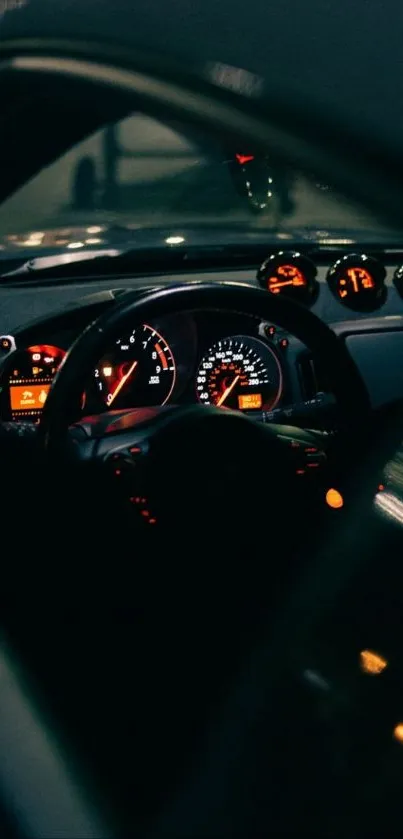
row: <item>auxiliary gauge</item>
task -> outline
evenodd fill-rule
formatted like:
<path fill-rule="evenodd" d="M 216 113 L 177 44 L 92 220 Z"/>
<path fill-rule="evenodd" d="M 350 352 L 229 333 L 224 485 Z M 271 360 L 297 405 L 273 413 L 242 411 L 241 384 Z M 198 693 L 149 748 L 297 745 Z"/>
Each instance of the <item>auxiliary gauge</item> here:
<path fill-rule="evenodd" d="M 373 311 L 379 308 L 386 300 L 387 292 L 384 282 L 386 274 L 385 269 L 381 262 L 364 254 L 350 254 L 339 259 L 330 269 L 327 276 L 329 288 L 340 303 L 353 310 L 364 313 Z"/>
<path fill-rule="evenodd" d="M 258 272 L 258 280 L 260 285 L 271 293 L 277 295 L 282 295 L 306 306 L 311 306 L 318 299 L 319 285 L 316 279 L 317 270 L 315 264 L 305 256 L 297 252 L 280 252 L 270 256 L 261 266 Z"/>

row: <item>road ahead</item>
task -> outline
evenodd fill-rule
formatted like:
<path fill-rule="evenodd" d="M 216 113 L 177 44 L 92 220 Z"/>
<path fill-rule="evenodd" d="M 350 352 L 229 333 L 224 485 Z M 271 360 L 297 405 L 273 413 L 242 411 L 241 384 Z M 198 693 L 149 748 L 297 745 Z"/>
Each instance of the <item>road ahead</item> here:
<path fill-rule="evenodd" d="M 177 132 L 151 119 L 137 115 L 120 123 L 117 141 L 124 153 L 117 163 L 116 171 L 119 188 L 116 202 L 107 209 L 102 208 L 101 193 L 106 180 L 105 157 L 105 132 L 99 132 L 47 168 L 0 207 L 0 235 L 101 222 L 172 228 L 172 232 L 180 232 L 180 225 L 209 223 L 230 225 L 234 223 L 264 231 L 277 224 L 277 218 L 271 213 L 255 216 L 236 193 L 225 160 L 228 155 L 221 149 L 201 150 Z M 314 182 L 295 174 L 293 193 L 294 211 L 280 223 L 283 230 L 310 226 L 319 231 L 333 229 L 342 230 L 347 238 L 349 229 L 378 230 L 383 229 L 371 217 L 332 194 L 317 187 Z M 73 184 L 77 165 L 85 156 L 93 161 L 97 184 L 95 209 L 78 211 L 72 208 Z"/>

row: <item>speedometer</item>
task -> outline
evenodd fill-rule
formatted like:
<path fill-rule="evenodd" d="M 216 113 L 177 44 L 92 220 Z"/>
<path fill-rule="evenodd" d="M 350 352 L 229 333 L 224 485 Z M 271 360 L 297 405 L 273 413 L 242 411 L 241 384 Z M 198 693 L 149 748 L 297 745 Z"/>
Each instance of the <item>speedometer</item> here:
<path fill-rule="evenodd" d="M 94 372 L 96 390 L 107 408 L 118 409 L 164 405 L 168 401 L 175 385 L 176 369 L 174 357 L 170 348 L 164 337 L 148 324 L 143 324 L 117 340 L 109 352 L 101 359 Z"/>
<path fill-rule="evenodd" d="M 215 343 L 201 360 L 196 379 L 196 394 L 200 403 L 244 411 L 250 410 L 273 409 L 280 399 L 283 388 L 283 380 L 280 362 L 274 351 L 260 340 L 250 337 L 240 335 L 221 339 Z"/>

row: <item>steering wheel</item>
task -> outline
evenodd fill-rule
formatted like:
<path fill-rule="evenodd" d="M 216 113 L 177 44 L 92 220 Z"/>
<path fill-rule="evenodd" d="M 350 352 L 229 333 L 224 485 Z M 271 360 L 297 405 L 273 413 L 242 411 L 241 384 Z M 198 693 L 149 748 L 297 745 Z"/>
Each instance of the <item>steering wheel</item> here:
<path fill-rule="evenodd" d="M 42 414 L 39 432 L 43 453 L 56 468 L 69 457 L 81 467 L 93 467 L 101 490 L 94 503 L 102 520 L 111 504 L 111 492 L 102 481 L 101 471 L 107 481 L 113 481 L 118 504 L 135 507 L 130 522 L 145 526 L 140 535 L 142 554 L 161 553 L 157 543 L 172 543 L 179 527 L 184 550 L 177 546 L 174 566 L 180 567 L 179 577 L 188 594 L 192 610 L 202 624 L 204 605 L 208 601 L 210 629 L 214 624 L 214 606 L 219 628 L 224 596 L 230 592 L 233 612 L 226 606 L 226 620 L 236 636 L 234 612 L 246 607 L 267 610 L 289 575 L 296 573 L 308 544 L 312 544 L 312 511 L 318 503 L 316 482 L 305 484 L 300 478 L 301 448 L 295 440 L 296 430 L 283 425 L 257 423 L 237 412 L 205 406 L 190 406 L 107 414 L 77 423 L 69 431 L 74 409 L 99 358 L 128 326 L 134 327 L 172 313 L 209 310 L 242 313 L 258 320 L 272 322 L 299 338 L 315 355 L 319 353 L 339 410 L 339 422 L 352 438 L 368 417 L 368 398 L 362 379 L 343 342 L 316 315 L 284 298 L 271 296 L 262 290 L 237 283 L 193 283 L 139 293 L 129 292 L 82 333 L 68 353 L 55 378 Z M 263 543 L 269 531 L 272 544 L 281 543 L 281 565 L 274 554 L 263 562 L 260 553 L 251 549 L 249 526 L 241 529 L 234 520 L 234 484 L 241 495 L 242 520 L 253 523 L 254 541 Z M 194 535 L 204 520 L 211 521 L 212 537 L 210 547 L 194 545 Z M 285 500 L 294 527 L 284 530 L 282 515 Z M 159 567 L 159 585 L 167 592 L 171 584 Z M 193 575 L 199 575 L 197 595 L 191 594 Z M 265 484 L 249 478 L 259 470 Z M 91 498 L 94 494 L 94 482 L 84 492 Z M 105 513 L 101 512 L 102 495 L 106 501 Z M 205 583 L 197 572 L 202 566 Z M 324 509 L 324 490 L 319 502 Z M 128 580 L 127 589 L 132 598 L 132 589 Z M 265 593 L 260 604 L 258 591 Z M 91 501 L 84 508 L 89 515 Z M 82 480 L 78 471 L 76 485 Z M 210 587 L 214 578 L 214 595 Z M 192 558 L 189 564 L 189 544 Z"/>
<path fill-rule="evenodd" d="M 246 314 L 259 321 L 273 322 L 302 341 L 304 345 L 316 355 L 320 353 L 329 381 L 329 388 L 334 395 L 340 411 L 340 418 L 350 429 L 357 423 L 361 423 L 369 409 L 369 399 L 363 380 L 345 345 L 326 324 L 306 308 L 302 307 L 283 297 L 270 296 L 263 290 L 236 283 L 208 283 L 193 282 L 185 285 L 173 286 L 143 293 L 131 292 L 123 295 L 118 303 L 87 328 L 72 346 L 54 380 L 41 417 L 41 433 L 48 451 L 57 449 L 65 436 L 71 420 L 72 412 L 71 406 L 78 404 L 92 370 L 110 343 L 116 340 L 123 328 L 151 320 L 156 317 L 188 311 L 213 310 Z M 220 412 L 220 416 L 232 417 L 232 412 Z M 203 406 L 203 414 L 212 413 L 208 406 Z"/>
<path fill-rule="evenodd" d="M 126 487 L 132 500 L 143 494 L 151 506 L 141 510 L 148 523 L 165 520 L 168 530 L 176 517 L 185 529 L 195 527 L 199 516 L 217 503 L 223 517 L 233 504 L 230 481 L 237 480 L 241 488 L 248 481 L 252 461 L 271 477 L 272 492 L 251 489 L 243 500 L 244 512 L 255 510 L 254 520 L 260 521 L 255 508 L 270 509 L 273 529 L 284 498 L 283 489 L 291 505 L 292 486 L 297 485 L 299 449 L 290 447 L 283 426 L 259 425 L 237 412 L 206 406 L 188 406 L 152 411 L 136 411 L 116 417 L 105 414 L 97 422 L 75 424 L 74 453 L 81 460 L 97 461 L 109 465 L 111 475 Z M 368 396 L 360 375 L 345 346 L 325 324 L 309 311 L 283 298 L 270 296 L 262 290 L 235 284 L 190 284 L 142 293 L 127 293 L 117 304 L 86 329 L 68 353 L 53 383 L 41 418 L 40 435 L 46 452 L 56 459 L 63 449 L 72 417 L 72 406 L 77 405 L 97 361 L 125 328 L 178 312 L 208 310 L 242 312 L 258 320 L 272 321 L 297 337 L 315 354 L 319 353 L 339 410 L 339 422 L 351 432 L 361 426 L 369 410 Z M 225 528 L 224 539 L 228 545 L 229 535 Z M 264 528 L 267 523 L 267 515 L 263 515 Z"/>
<path fill-rule="evenodd" d="M 94 516 L 107 516 L 111 501 L 111 486 L 107 487 L 107 475 L 113 484 L 118 519 L 140 527 L 144 552 L 148 553 L 147 534 L 158 554 L 157 542 L 169 542 L 179 527 L 183 547 L 177 546 L 175 565 L 180 568 L 183 583 L 192 573 L 187 555 L 192 544 L 193 568 L 199 551 L 199 566 L 204 566 L 206 583 L 214 573 L 216 602 L 224 593 L 228 578 L 232 577 L 232 599 L 235 607 L 253 587 L 264 589 L 268 571 L 279 584 L 294 560 L 289 559 L 309 532 L 312 510 L 318 502 L 318 483 L 301 481 L 303 451 L 311 449 L 313 440 L 299 441 L 297 431 L 289 426 L 257 423 L 238 412 L 209 406 L 194 405 L 106 414 L 74 424 L 70 457 L 87 466 L 90 483 L 84 494 L 91 499 Z M 273 322 L 300 339 L 315 355 L 319 354 L 338 408 L 338 423 L 351 440 L 368 417 L 368 397 L 362 379 L 343 342 L 311 312 L 283 298 L 274 298 L 262 290 L 243 285 L 190 283 L 139 294 L 129 293 L 85 330 L 71 349 L 54 380 L 41 419 L 39 434 L 50 463 L 58 464 L 66 445 L 73 406 L 77 405 L 97 361 L 125 330 L 173 313 L 210 310 L 243 313 L 257 320 Z M 233 486 L 238 486 L 243 520 L 252 523 L 256 541 L 266 540 L 268 522 L 271 541 L 281 540 L 283 560 L 280 574 L 274 559 L 264 564 L 250 556 L 248 579 L 241 558 L 250 555 L 250 528 L 239 528 L 234 520 Z M 194 547 L 194 537 L 203 521 L 209 522 L 210 549 Z M 284 530 L 282 516 L 285 502 L 295 527 Z M 250 480 L 256 469 L 262 476 L 264 491 L 260 480 Z M 92 505 L 87 500 L 85 506 L 87 516 Z M 319 503 L 324 507 L 324 488 Z M 94 482 L 101 491 L 94 492 Z"/>
<path fill-rule="evenodd" d="M 315 355 L 319 352 L 345 425 L 353 435 L 368 416 L 368 398 L 361 378 L 344 344 L 315 315 L 282 298 L 238 284 L 193 284 L 122 296 L 115 306 L 85 330 L 67 355 L 53 383 L 45 405 L 39 431 L 40 455 L 61 467 L 69 461 L 111 466 L 119 479 L 125 471 L 149 481 L 148 491 L 174 468 L 186 527 L 194 527 L 194 508 L 216 490 L 210 478 L 211 464 L 221 457 L 220 478 L 225 490 L 213 496 L 214 502 L 225 506 L 234 479 L 241 481 L 250 509 L 258 502 L 265 530 L 270 519 L 274 526 L 281 510 L 277 499 L 287 492 L 297 525 L 288 535 L 288 550 L 295 549 L 309 496 L 296 480 L 295 454 L 284 439 L 284 431 L 271 425 L 261 426 L 234 412 L 209 408 L 160 410 L 154 415 L 136 414 L 114 420 L 109 417 L 92 427 L 78 422 L 70 433 L 73 406 L 77 404 L 90 374 L 107 345 L 119 335 L 123 326 L 133 326 L 170 313 L 206 309 L 242 312 L 260 320 L 274 322 L 300 339 Z M 286 756 L 301 754 L 303 742 L 309 748 L 308 729 L 304 738 L 302 728 L 312 722 L 309 703 L 296 686 L 295 676 L 329 599 L 337 599 L 362 557 L 363 533 L 357 517 L 358 503 L 353 516 L 346 510 L 343 528 L 338 518 L 332 544 L 321 553 L 317 565 L 311 563 L 296 592 L 282 591 L 285 606 L 262 634 L 262 641 L 227 701 L 187 784 L 153 824 L 150 836 L 262 835 L 268 828 L 281 826 L 292 786 L 294 825 L 305 817 L 304 802 L 296 794 L 304 768 L 304 759 L 293 762 L 288 783 L 282 757 L 284 727 L 289 731 L 292 722 L 294 741 Z M 0 728 L 8 757 L 9 775 L 0 769 L 2 782 L 22 815 L 22 822 L 29 835 L 105 836 L 110 834 L 86 805 L 63 767 L 59 751 L 50 744 L 29 705 L 24 703 L 6 657 L 2 661 L 8 691 L 3 691 Z M 259 497 L 249 497 L 247 478 L 256 462 L 269 479 Z M 336 788 L 329 790 L 329 775 L 324 773 L 328 786 L 316 825 L 332 800 L 334 789 L 345 796 L 338 820 L 348 812 L 348 792 L 338 774 Z M 330 756 L 324 747 L 312 776 L 312 789 L 319 789 L 321 770 Z M 373 477 L 387 453 L 383 448 L 366 461 L 367 472 Z M 33 748 L 38 763 L 35 777 L 20 772 L 20 765 L 28 766 Z M 401 420 L 399 411 L 394 418 L 394 434 L 388 436 L 388 446 L 395 445 Z M 148 509 L 148 519 L 165 515 L 160 495 L 155 496 L 156 517 Z M 321 692 L 320 675 L 311 672 L 310 683 Z M 373 491 L 369 482 L 362 504 L 364 510 Z M 365 539 L 375 535 L 372 518 L 366 528 Z M 334 820 L 326 829 L 337 834 L 341 825 Z M 350 566 L 339 557 L 351 558 L 352 548 L 357 561 Z M 28 734 L 23 745 L 18 735 L 22 725 Z M 127 76 L 113 79 L 116 85 L 127 85 Z M 164 522 L 169 525 L 175 499 Z M 189 492 L 195 487 L 196 502 Z"/>

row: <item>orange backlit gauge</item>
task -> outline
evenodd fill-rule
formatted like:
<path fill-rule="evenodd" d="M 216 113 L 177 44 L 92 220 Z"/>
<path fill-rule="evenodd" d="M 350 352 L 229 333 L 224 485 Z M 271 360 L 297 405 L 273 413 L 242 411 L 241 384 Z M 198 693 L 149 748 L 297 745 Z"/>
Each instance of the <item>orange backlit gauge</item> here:
<path fill-rule="evenodd" d="M 38 344 L 10 353 L 8 360 L 9 366 L 5 368 L 4 373 L 7 386 L 0 388 L 0 411 L 3 416 L 15 420 L 22 420 L 30 422 L 38 422 L 55 376 L 65 356 L 65 350 L 49 344 Z"/>
<path fill-rule="evenodd" d="M 305 288 L 307 284 L 307 281 L 305 276 L 297 266 L 290 264 L 281 264 L 273 275 L 269 277 L 267 282 L 268 290 L 275 294 L 281 294 L 283 289 L 287 287 L 292 289 L 299 288 Z"/>
<path fill-rule="evenodd" d="M 271 410 L 280 400 L 283 389 L 283 377 L 280 362 L 274 351 L 260 340 L 247 336 L 240 335 L 221 339 L 211 347 L 202 358 L 196 376 L 196 393 L 198 401 L 202 404 L 242 411 Z"/>
<path fill-rule="evenodd" d="M 258 278 L 260 285 L 274 295 L 282 295 L 308 306 L 312 305 L 318 297 L 319 286 L 316 280 L 316 267 L 313 262 L 298 252 L 281 252 L 269 257 L 261 266 L 258 273 Z"/>
<path fill-rule="evenodd" d="M 329 270 L 327 278 L 329 286 L 335 297 L 344 305 L 355 311 L 370 312 L 382 305 L 386 298 L 386 287 L 384 283 L 386 273 L 382 264 L 377 260 L 362 254 L 353 254 L 342 258 Z"/>
<path fill-rule="evenodd" d="M 101 400 L 103 409 L 120 409 L 164 405 L 169 399 L 174 389 L 176 378 L 176 363 L 170 347 L 164 337 L 151 326 L 146 323 L 117 339 L 106 355 L 100 360 L 94 372 L 92 387 L 95 391 L 96 398 Z M 94 398 L 93 392 L 89 391 L 90 401 Z"/>

